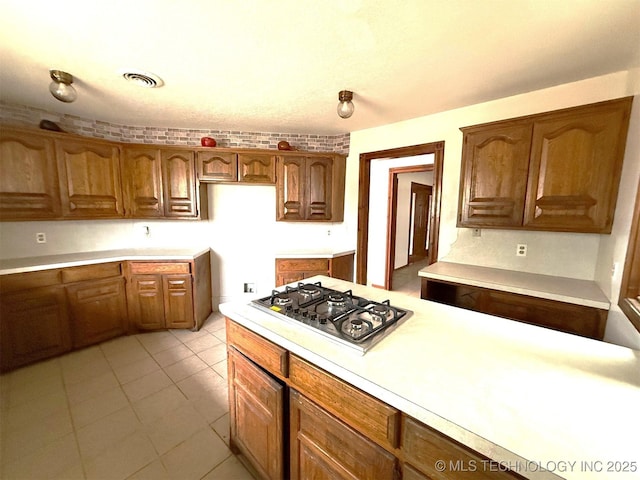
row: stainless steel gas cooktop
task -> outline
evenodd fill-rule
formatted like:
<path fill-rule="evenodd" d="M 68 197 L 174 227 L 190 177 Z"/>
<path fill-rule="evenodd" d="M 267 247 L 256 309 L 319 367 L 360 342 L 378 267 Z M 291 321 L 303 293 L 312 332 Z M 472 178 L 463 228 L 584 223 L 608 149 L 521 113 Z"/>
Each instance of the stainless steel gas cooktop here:
<path fill-rule="evenodd" d="M 390 305 L 389 301 L 378 302 L 353 295 L 351 290 L 343 292 L 322 286 L 320 282 L 315 283 L 300 283 L 294 288 L 287 286 L 282 291 L 274 290 L 270 296 L 252 301 L 251 305 L 292 323 L 298 324 L 315 331 L 324 337 L 363 354 L 387 335 L 399 324 L 400 319 L 406 319 L 413 313 L 409 310 L 403 309 Z"/>

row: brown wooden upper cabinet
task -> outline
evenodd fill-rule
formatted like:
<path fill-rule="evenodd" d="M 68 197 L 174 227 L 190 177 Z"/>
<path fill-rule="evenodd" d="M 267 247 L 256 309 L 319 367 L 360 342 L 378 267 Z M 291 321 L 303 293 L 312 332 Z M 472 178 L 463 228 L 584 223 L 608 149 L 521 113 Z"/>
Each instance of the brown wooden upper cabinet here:
<path fill-rule="evenodd" d="M 140 218 L 159 218 L 164 216 L 164 204 L 162 192 L 162 174 L 160 150 L 154 147 L 124 146 L 123 153 L 122 174 L 125 197 L 126 216 Z"/>
<path fill-rule="evenodd" d="M 276 179 L 276 174 L 275 170 L 276 156 L 268 154 L 250 153 L 246 152 L 244 153 L 238 153 L 238 180 L 242 183 L 253 183 L 274 184 Z"/>
<path fill-rule="evenodd" d="M 197 161 L 198 177 L 201 182 L 208 182 L 264 184 L 275 184 L 275 166 L 276 158 L 273 154 L 244 151 L 237 152 L 214 150 L 198 150 L 197 155 Z"/>
<path fill-rule="evenodd" d="M 120 176 L 120 150 L 118 145 L 109 142 L 90 139 L 77 139 L 59 139 L 55 140 L 63 215 L 68 218 L 120 218 L 124 216 L 124 209 Z"/>
<path fill-rule="evenodd" d="M 0 131 L 0 184 L 0 219 L 44 219 L 60 217 L 62 210 L 59 192 L 58 177 L 53 139 L 3 127 Z"/>
<path fill-rule="evenodd" d="M 462 128 L 464 136 L 458 222 L 458 227 L 501 228 L 594 233 L 611 233 L 633 96 L 621 99 L 503 121 Z"/>
<path fill-rule="evenodd" d="M 170 149 L 172 150 L 161 149 L 161 158 L 165 217 L 176 217 L 185 218 L 198 216 L 198 198 L 196 192 L 195 155 L 193 151 L 188 149 Z"/>
<path fill-rule="evenodd" d="M 123 147 L 123 173 L 122 178 L 125 194 L 126 216 L 136 218 L 206 218 L 206 207 L 199 215 L 200 205 L 206 205 L 206 188 L 199 189 L 196 179 L 194 151 L 188 149 L 162 148 L 133 145 Z"/>
<path fill-rule="evenodd" d="M 327 221 L 338 222 L 343 220 L 344 212 L 345 177 L 345 157 L 337 155 L 331 156 L 291 155 L 293 156 L 279 156 L 276 163 L 277 221 Z"/>

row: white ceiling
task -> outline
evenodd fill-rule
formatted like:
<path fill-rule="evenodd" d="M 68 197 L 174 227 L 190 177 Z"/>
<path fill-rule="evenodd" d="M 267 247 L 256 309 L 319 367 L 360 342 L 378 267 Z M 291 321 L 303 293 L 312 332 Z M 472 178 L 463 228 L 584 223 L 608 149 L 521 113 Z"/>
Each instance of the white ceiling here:
<path fill-rule="evenodd" d="M 125 125 L 273 132 L 339 134 L 385 124 L 613 72 L 640 67 L 640 0 L 153 0 L 0 0 L 0 100 Z M 50 67 L 73 73 L 79 100 L 72 104 L 59 103 L 48 93 Z M 155 73 L 166 82 L 162 88 L 146 89 L 125 82 L 120 73 L 129 68 Z M 348 120 L 336 115 L 337 95 L 342 88 L 354 91 L 355 114 Z"/>

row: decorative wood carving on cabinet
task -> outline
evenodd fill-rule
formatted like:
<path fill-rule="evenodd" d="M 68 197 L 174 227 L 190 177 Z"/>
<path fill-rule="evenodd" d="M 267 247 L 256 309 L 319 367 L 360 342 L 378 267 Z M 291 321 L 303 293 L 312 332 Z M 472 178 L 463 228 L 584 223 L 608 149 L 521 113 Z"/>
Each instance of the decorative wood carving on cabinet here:
<path fill-rule="evenodd" d="M 141 330 L 151 330 L 169 328 L 182 328 L 196 329 L 200 327 L 211 311 L 211 294 L 210 254 L 200 255 L 194 262 L 179 261 L 171 262 L 149 261 L 131 261 L 127 263 L 128 273 L 127 294 L 129 318 L 132 327 Z"/>
<path fill-rule="evenodd" d="M 50 219 L 60 217 L 62 213 L 56 160 L 53 139 L 41 136 L 35 136 L 25 132 L 2 127 L 0 131 L 0 184 L 0 218 L 5 220 L 20 219 Z"/>
<path fill-rule="evenodd" d="M 345 157 L 337 155 L 333 156 L 288 155 L 278 157 L 276 164 L 277 221 L 328 221 L 339 222 L 343 220 L 344 214 L 345 170 Z"/>
<path fill-rule="evenodd" d="M 160 149 L 152 147 L 124 146 L 123 151 L 123 167 L 122 169 L 126 216 L 137 218 L 159 218 L 164 217 L 164 205 L 162 189 L 162 173 Z"/>
<path fill-rule="evenodd" d="M 195 162 L 194 152 L 190 150 L 170 150 L 162 149 L 161 151 L 163 186 L 165 217 L 191 218 L 198 217 L 199 200 L 196 193 L 196 185 Z"/>
<path fill-rule="evenodd" d="M 245 153 L 238 153 L 238 178 L 239 182 L 244 183 L 275 184 L 276 178 L 276 157 L 270 154 Z"/>
<path fill-rule="evenodd" d="M 0 128 L 1 164 L 3 174 L 0 180 L 0 220 L 19 220 L 137 218 L 205 219 L 209 209 L 200 210 L 200 205 L 207 206 L 207 188 L 199 188 L 196 176 L 194 150 L 119 143 L 55 132 L 7 127 Z"/>
<path fill-rule="evenodd" d="M 70 139 L 55 139 L 63 215 L 68 218 L 123 218 L 124 212 L 120 174 L 120 148 L 115 144 L 95 140 L 83 139 L 78 140 Z"/>
<path fill-rule="evenodd" d="M 198 178 L 203 182 L 236 182 L 238 179 L 238 169 L 237 154 L 233 152 L 221 152 L 213 150 L 201 150 L 197 152 L 197 160 Z"/>
<path fill-rule="evenodd" d="M 470 127 L 461 128 L 464 133 L 458 226 L 598 233 L 610 233 L 612 225 L 625 147 L 632 97 Z"/>
<path fill-rule="evenodd" d="M 0 130 L 1 164 L 3 175 L 0 179 L 0 220 L 92 219 L 131 218 L 206 219 L 208 214 L 207 188 L 199 182 L 276 185 L 278 194 L 277 220 L 342 222 L 344 215 L 345 156 L 331 153 L 274 152 L 264 149 L 218 149 L 198 147 L 156 146 L 112 142 L 63 133 L 3 126 Z M 292 159 L 292 166 L 300 158 L 301 169 L 288 171 L 276 183 L 276 164 L 284 158 Z"/>

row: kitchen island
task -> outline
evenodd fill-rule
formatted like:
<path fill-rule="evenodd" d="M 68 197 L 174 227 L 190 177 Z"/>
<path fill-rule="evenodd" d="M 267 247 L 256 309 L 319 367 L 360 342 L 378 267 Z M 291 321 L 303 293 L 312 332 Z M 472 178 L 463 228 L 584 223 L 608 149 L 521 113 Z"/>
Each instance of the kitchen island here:
<path fill-rule="evenodd" d="M 306 279 L 337 290 L 352 289 L 354 294 L 380 301 L 388 299 L 395 305 L 413 311 L 394 331 L 362 356 L 308 330 L 243 303 L 220 304 L 220 311 L 229 319 L 299 358 L 462 444 L 529 479 L 617 479 L 640 478 L 640 456 L 637 445 L 640 420 L 637 414 L 640 403 L 640 352 L 614 345 L 556 331 L 322 276 Z M 448 471 L 442 478 L 456 478 L 456 472 Z M 463 463 L 446 468 L 464 468 Z"/>

